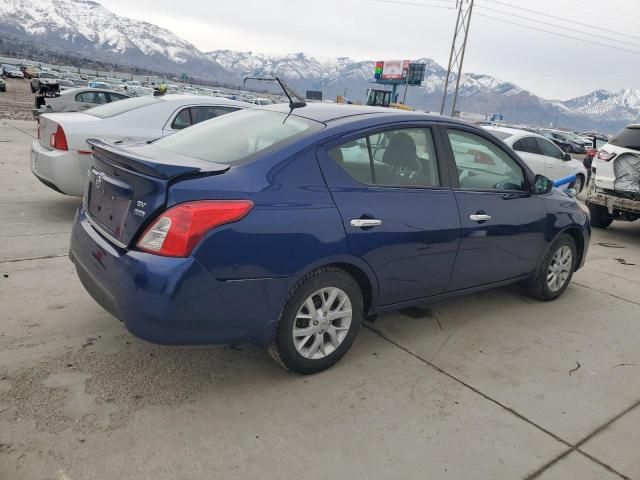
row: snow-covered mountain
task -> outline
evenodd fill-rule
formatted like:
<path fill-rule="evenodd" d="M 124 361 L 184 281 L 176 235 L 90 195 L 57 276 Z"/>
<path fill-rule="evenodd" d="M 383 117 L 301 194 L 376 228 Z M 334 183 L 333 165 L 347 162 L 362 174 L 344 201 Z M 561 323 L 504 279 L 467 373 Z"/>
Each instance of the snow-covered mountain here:
<path fill-rule="evenodd" d="M 279 55 L 221 50 L 203 53 L 189 42 L 158 26 L 117 15 L 92 0 L 0 0 L 0 31 L 38 44 L 61 48 L 80 57 L 173 73 L 184 72 L 202 78 L 239 86 L 245 77 L 276 73 L 284 76 L 293 87 L 302 93 L 306 90 L 322 90 L 326 99 L 341 95 L 354 100 L 363 100 L 367 88 L 372 86 L 374 62 L 370 60 L 356 60 L 344 57 L 330 58 L 311 57 L 301 53 Z M 640 119 L 640 90 L 625 90 L 614 92 L 601 90 L 567 101 L 546 100 L 513 84 L 485 74 L 466 73 L 461 77 L 458 109 L 481 114 L 502 113 L 507 120 L 537 124 L 555 124 L 575 128 L 602 128 L 610 131 Z M 413 59 L 427 64 L 425 79 L 421 87 L 407 89 L 407 103 L 420 109 L 439 110 L 446 70 L 430 58 Z"/>
<path fill-rule="evenodd" d="M 169 31 L 152 24 L 131 19 L 114 14 L 95 1 L 86 0 L 0 0 L 0 32 L 29 36 L 38 41 L 67 49 L 88 56 L 95 56 L 102 60 L 164 70 L 180 71 L 184 70 L 193 73 L 223 75 L 224 71 L 193 45 Z"/>

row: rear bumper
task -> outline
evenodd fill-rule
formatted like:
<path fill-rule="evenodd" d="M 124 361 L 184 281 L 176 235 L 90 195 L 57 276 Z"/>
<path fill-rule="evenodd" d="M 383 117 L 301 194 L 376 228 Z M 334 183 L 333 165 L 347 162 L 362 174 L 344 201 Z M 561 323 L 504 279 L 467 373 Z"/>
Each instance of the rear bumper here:
<path fill-rule="evenodd" d="M 38 140 L 32 141 L 31 152 L 31 172 L 46 185 L 64 194 L 73 196 L 82 197 L 84 194 L 85 184 L 87 180 L 87 172 L 89 168 L 91 160 L 91 155 L 86 154 L 82 155 L 76 150 L 63 151 L 64 150 L 48 150 L 41 145 Z"/>
<path fill-rule="evenodd" d="M 195 258 L 171 258 L 117 248 L 107 241 L 90 225 L 81 206 L 76 215 L 71 236 L 70 257 L 86 290 L 99 304 L 117 318 L 123 321 L 130 332 L 143 339 L 159 344 L 204 344 L 249 343 L 266 346 L 272 338 L 273 330 L 291 283 L 288 278 L 255 279 L 236 281 L 219 281 Z"/>

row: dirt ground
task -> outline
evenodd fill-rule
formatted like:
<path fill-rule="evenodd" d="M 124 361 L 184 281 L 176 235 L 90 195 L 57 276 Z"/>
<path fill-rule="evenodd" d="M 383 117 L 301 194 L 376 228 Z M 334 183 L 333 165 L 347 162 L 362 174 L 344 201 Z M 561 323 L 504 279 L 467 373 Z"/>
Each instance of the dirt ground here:
<path fill-rule="evenodd" d="M 30 81 L 25 79 L 16 79 L 6 78 L 7 88 L 7 92 L 0 92 L 0 119 L 25 120 L 29 120 L 33 119 L 32 111 L 34 107 L 34 94 L 31 93 L 30 86 Z"/>

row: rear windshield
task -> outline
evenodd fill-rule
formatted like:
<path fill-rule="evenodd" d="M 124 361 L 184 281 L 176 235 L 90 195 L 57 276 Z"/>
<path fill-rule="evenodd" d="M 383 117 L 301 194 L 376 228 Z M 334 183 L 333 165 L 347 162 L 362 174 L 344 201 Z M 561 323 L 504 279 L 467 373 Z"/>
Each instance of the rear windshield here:
<path fill-rule="evenodd" d="M 131 98 L 115 102 L 107 103 L 84 111 L 84 113 L 92 115 L 101 118 L 108 118 L 125 113 L 132 110 L 162 101 L 159 97 L 146 96 L 142 97 Z"/>
<path fill-rule="evenodd" d="M 493 135 L 498 138 L 503 140 L 513 136 L 513 134 L 500 131 L 493 130 L 489 129 L 488 131 Z"/>
<path fill-rule="evenodd" d="M 609 143 L 616 146 L 629 149 L 640 150 L 640 125 L 631 125 L 633 126 L 628 126 L 623 129 L 613 136 Z"/>
<path fill-rule="evenodd" d="M 281 113 L 247 109 L 225 115 L 206 121 L 154 142 L 155 146 L 182 155 L 222 164 L 238 163 L 257 153 L 268 149 L 272 150 L 317 131 L 324 127 L 321 123 L 292 115 L 288 116 Z"/>

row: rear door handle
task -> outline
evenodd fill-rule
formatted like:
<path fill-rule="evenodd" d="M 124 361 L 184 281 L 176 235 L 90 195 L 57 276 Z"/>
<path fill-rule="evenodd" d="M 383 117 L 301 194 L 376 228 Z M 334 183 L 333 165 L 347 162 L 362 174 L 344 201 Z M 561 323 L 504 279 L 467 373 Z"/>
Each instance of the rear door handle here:
<path fill-rule="evenodd" d="M 469 217 L 471 221 L 478 222 L 484 222 L 492 219 L 493 218 L 489 215 L 485 214 L 473 214 Z"/>
<path fill-rule="evenodd" d="M 352 227 L 363 228 L 378 226 L 382 225 L 382 221 L 377 219 L 365 219 L 359 218 L 361 219 L 353 219 L 349 222 Z"/>

